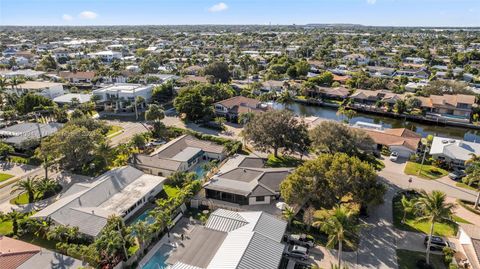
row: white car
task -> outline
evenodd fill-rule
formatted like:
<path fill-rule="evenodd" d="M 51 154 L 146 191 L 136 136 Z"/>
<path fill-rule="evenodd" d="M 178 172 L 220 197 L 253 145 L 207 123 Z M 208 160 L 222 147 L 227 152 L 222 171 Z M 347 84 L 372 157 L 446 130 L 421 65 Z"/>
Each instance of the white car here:
<path fill-rule="evenodd" d="M 398 157 L 399 157 L 398 152 L 394 151 L 390 154 L 389 160 L 390 159 L 392 161 L 397 161 Z"/>

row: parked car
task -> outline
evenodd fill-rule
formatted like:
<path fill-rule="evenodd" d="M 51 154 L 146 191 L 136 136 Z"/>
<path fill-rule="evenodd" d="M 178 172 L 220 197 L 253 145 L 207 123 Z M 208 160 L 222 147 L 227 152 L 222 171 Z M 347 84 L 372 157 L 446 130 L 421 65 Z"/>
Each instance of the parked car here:
<path fill-rule="evenodd" d="M 155 141 L 151 141 L 151 144 L 155 146 L 157 146 L 162 145 L 166 143 L 166 141 L 162 140 L 153 140 Z"/>
<path fill-rule="evenodd" d="M 289 235 L 285 235 L 285 241 L 289 243 L 289 244 L 293 244 L 305 247 L 310 248 L 314 246 L 314 241 L 308 238 L 306 234 L 293 234 Z"/>
<path fill-rule="evenodd" d="M 392 152 L 391 153 L 389 159 L 392 161 L 397 161 L 399 154 L 398 156 L 398 152 L 394 151 Z"/>
<path fill-rule="evenodd" d="M 307 260 L 309 257 L 308 253 L 309 253 L 308 249 L 305 247 L 304 247 L 297 245 L 288 245 L 285 250 L 284 252 L 284 256 L 289 257 L 297 258 L 303 260 Z"/>
<path fill-rule="evenodd" d="M 441 237 L 437 236 L 432 236 L 430 250 L 431 250 L 444 251 L 442 250 L 446 247 L 449 247 L 450 245 L 448 242 Z M 425 247 L 427 247 L 429 236 L 426 236 L 424 239 L 424 243 Z"/>
<path fill-rule="evenodd" d="M 467 176 L 466 175 L 465 171 L 461 170 L 454 170 L 454 171 L 448 174 L 448 177 L 453 180 L 456 181 L 460 181 L 463 177 Z"/>

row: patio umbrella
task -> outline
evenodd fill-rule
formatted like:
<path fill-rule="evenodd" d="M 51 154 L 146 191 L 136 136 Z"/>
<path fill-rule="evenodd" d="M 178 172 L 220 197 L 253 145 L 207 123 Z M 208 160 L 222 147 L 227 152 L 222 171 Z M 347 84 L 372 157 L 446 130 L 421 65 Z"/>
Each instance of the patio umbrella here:
<path fill-rule="evenodd" d="M 287 208 L 287 204 L 284 202 L 277 202 L 276 205 L 277 208 L 281 210 L 285 210 Z"/>

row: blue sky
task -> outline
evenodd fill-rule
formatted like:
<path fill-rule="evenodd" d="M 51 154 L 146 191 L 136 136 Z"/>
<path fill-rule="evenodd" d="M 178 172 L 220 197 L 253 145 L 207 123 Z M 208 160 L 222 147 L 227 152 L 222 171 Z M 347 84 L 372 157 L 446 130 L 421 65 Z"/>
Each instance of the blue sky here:
<path fill-rule="evenodd" d="M 172 24 L 293 24 L 320 23 L 355 23 L 367 25 L 408 26 L 480 26 L 480 0 L 212 0 L 58 0 L 0 0 L 0 25 L 111 25 Z"/>

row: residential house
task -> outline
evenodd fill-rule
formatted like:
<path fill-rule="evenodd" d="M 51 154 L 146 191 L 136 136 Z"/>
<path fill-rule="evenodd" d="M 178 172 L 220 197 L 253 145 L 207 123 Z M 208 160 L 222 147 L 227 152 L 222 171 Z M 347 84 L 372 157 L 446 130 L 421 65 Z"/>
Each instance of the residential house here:
<path fill-rule="evenodd" d="M 87 55 L 91 58 L 96 58 L 102 61 L 103 62 L 111 62 L 116 59 L 120 60 L 122 58 L 122 54 L 121 52 L 113 51 L 102 51 L 98 52 L 90 53 Z"/>
<path fill-rule="evenodd" d="M 379 90 L 375 91 L 369 90 L 364 90 L 358 89 L 348 97 L 353 100 L 354 104 L 359 105 L 374 105 L 380 101 L 387 105 L 392 106 L 399 100 L 403 100 L 406 96 L 403 94 L 398 94 L 385 90 Z"/>
<path fill-rule="evenodd" d="M 267 213 L 260 211 L 237 212 L 221 209 L 216 209 L 209 217 L 205 225 L 196 227 L 187 240 L 183 241 L 186 244 L 180 246 L 167 258 L 166 263 L 169 264 L 171 269 L 214 269 L 221 268 L 226 269 L 249 268 L 275 269 L 279 268 L 285 246 L 281 242 L 286 229 L 287 223 Z"/>
<path fill-rule="evenodd" d="M 99 103 L 103 105 L 105 110 L 118 112 L 120 111 L 125 112 L 132 111 L 137 97 L 141 97 L 146 101 L 138 104 L 139 108 L 144 108 L 151 98 L 152 95 L 153 85 L 147 85 L 124 83 L 117 83 L 115 84 L 106 86 L 102 88 L 92 91 L 92 95 L 98 96 L 99 100 L 98 104 Z"/>
<path fill-rule="evenodd" d="M 66 71 L 62 71 L 57 75 L 62 78 L 69 82 L 69 83 L 74 85 L 83 84 L 91 84 L 95 76 L 95 72 L 91 71 L 81 72 L 80 71 L 74 72 Z"/>
<path fill-rule="evenodd" d="M 387 78 L 391 77 L 395 74 L 395 70 L 394 68 L 375 66 L 367 66 L 366 69 L 367 72 L 373 77 Z"/>
<path fill-rule="evenodd" d="M 81 261 L 68 256 L 57 253 L 26 242 L 0 235 L 0 268 L 3 269 L 49 269 L 53 268 L 64 269 L 77 269 L 86 265 Z"/>
<path fill-rule="evenodd" d="M 268 106 L 265 104 L 255 99 L 245 97 L 241 96 L 236 96 L 231 98 L 214 103 L 214 109 L 215 115 L 221 117 L 225 117 L 228 121 L 237 122 L 240 115 L 246 113 L 259 113 L 264 112 L 268 110 Z"/>
<path fill-rule="evenodd" d="M 45 74 L 46 73 L 42 71 L 38 71 L 30 69 L 21 69 L 19 70 L 12 71 L 10 70 L 4 70 L 0 71 L 0 76 L 10 79 L 14 77 L 20 77 L 30 79 L 37 79 L 41 76 Z"/>
<path fill-rule="evenodd" d="M 61 83 L 48 82 L 44 81 L 26 81 L 25 83 L 19 84 L 8 90 L 9 91 L 15 93 L 19 95 L 30 93 L 37 94 L 45 97 L 51 99 L 64 94 L 65 92 Z"/>
<path fill-rule="evenodd" d="M 276 201 L 280 198 L 280 184 L 291 172 L 294 168 L 265 168 L 263 160 L 257 157 L 246 156 L 242 155 L 236 155 L 230 159 L 220 168 L 220 172 L 215 175 L 204 185 L 205 193 L 205 198 L 210 200 L 215 203 L 215 200 L 241 205 L 249 205 L 270 204 Z"/>
<path fill-rule="evenodd" d="M 430 72 L 426 70 L 422 69 L 403 69 L 401 70 L 397 70 L 395 73 L 396 76 L 405 76 L 411 78 L 428 79 L 430 76 Z"/>
<path fill-rule="evenodd" d="M 458 236 L 457 236 L 460 246 L 457 246 L 457 251 L 464 252 L 467 258 L 470 263 L 470 266 L 464 268 L 480 268 L 480 229 L 478 225 L 467 223 L 459 223 L 459 229 Z"/>
<path fill-rule="evenodd" d="M 308 89 L 308 96 L 314 98 L 328 99 L 339 100 L 344 100 L 349 97 L 348 96 L 350 92 L 350 90 L 344 87 L 333 87 L 335 88 L 328 87 L 324 87 L 316 86 L 312 89 Z"/>
<path fill-rule="evenodd" d="M 199 167 L 200 163 L 212 160 L 222 161 L 226 156 L 226 150 L 224 146 L 208 141 L 201 140 L 189 135 L 183 135 L 170 141 L 148 155 L 142 154 L 136 154 L 131 158 L 130 163 L 138 169 L 150 174 L 163 176 L 167 176 L 175 172 L 192 171 L 193 168 Z"/>
<path fill-rule="evenodd" d="M 357 65 L 366 65 L 370 62 L 369 58 L 362 54 L 358 54 L 358 53 L 356 54 L 350 54 L 343 57 L 343 60 L 347 62 L 352 62 Z"/>
<path fill-rule="evenodd" d="M 428 97 L 417 97 L 422 102 L 421 107 L 423 110 L 427 112 L 427 117 L 443 119 L 452 121 L 456 121 L 469 122 L 472 113 L 472 109 L 475 105 L 475 99 L 476 99 L 474 95 L 465 95 L 460 94 L 456 95 L 431 95 Z"/>
<path fill-rule="evenodd" d="M 69 94 L 62 95 L 57 97 L 53 99 L 53 102 L 57 103 L 57 104 L 62 106 L 65 105 L 69 105 L 74 103 L 81 104 L 89 102 L 91 100 L 92 94 L 85 94 L 71 93 L 67 93 Z"/>
<path fill-rule="evenodd" d="M 260 91 L 265 92 L 273 92 L 280 93 L 287 89 L 288 83 L 285 81 L 270 80 L 262 82 L 261 86 Z"/>
<path fill-rule="evenodd" d="M 31 217 L 41 219 L 50 218 L 55 224 L 68 225 L 74 227 L 78 227 L 80 232 L 88 236 L 95 238 L 101 231 L 106 224 L 109 216 L 117 216 L 121 217 L 125 220 L 134 215 L 142 206 L 155 198 L 163 189 L 163 184 L 166 178 L 147 174 L 131 166 L 124 166 L 109 171 L 89 182 L 75 184 L 66 191 L 57 201 L 36 213 Z"/>
<path fill-rule="evenodd" d="M 63 124 L 54 122 L 48 123 L 29 123 L 27 122 L 14 125 L 4 128 L 0 129 L 0 137 L 2 141 L 15 147 L 19 149 L 25 149 L 30 148 L 36 146 L 40 142 L 41 138 L 47 137 L 55 133 L 63 127 Z"/>
<path fill-rule="evenodd" d="M 451 166 L 455 168 L 465 168 L 465 162 L 471 158 L 473 154 L 480 155 L 480 144 L 478 143 L 466 141 L 458 139 L 447 138 L 443 137 L 435 136 L 432 143 L 430 150 L 430 154 L 433 159 L 442 161 Z"/>
<path fill-rule="evenodd" d="M 386 147 L 392 152 L 394 151 L 398 153 L 400 157 L 408 159 L 411 155 L 416 153 L 420 144 L 422 136 L 410 130 L 403 128 L 398 128 L 377 130 L 368 128 L 362 128 L 372 139 L 375 143 L 377 147 L 377 150 L 381 151 L 382 147 Z"/>

